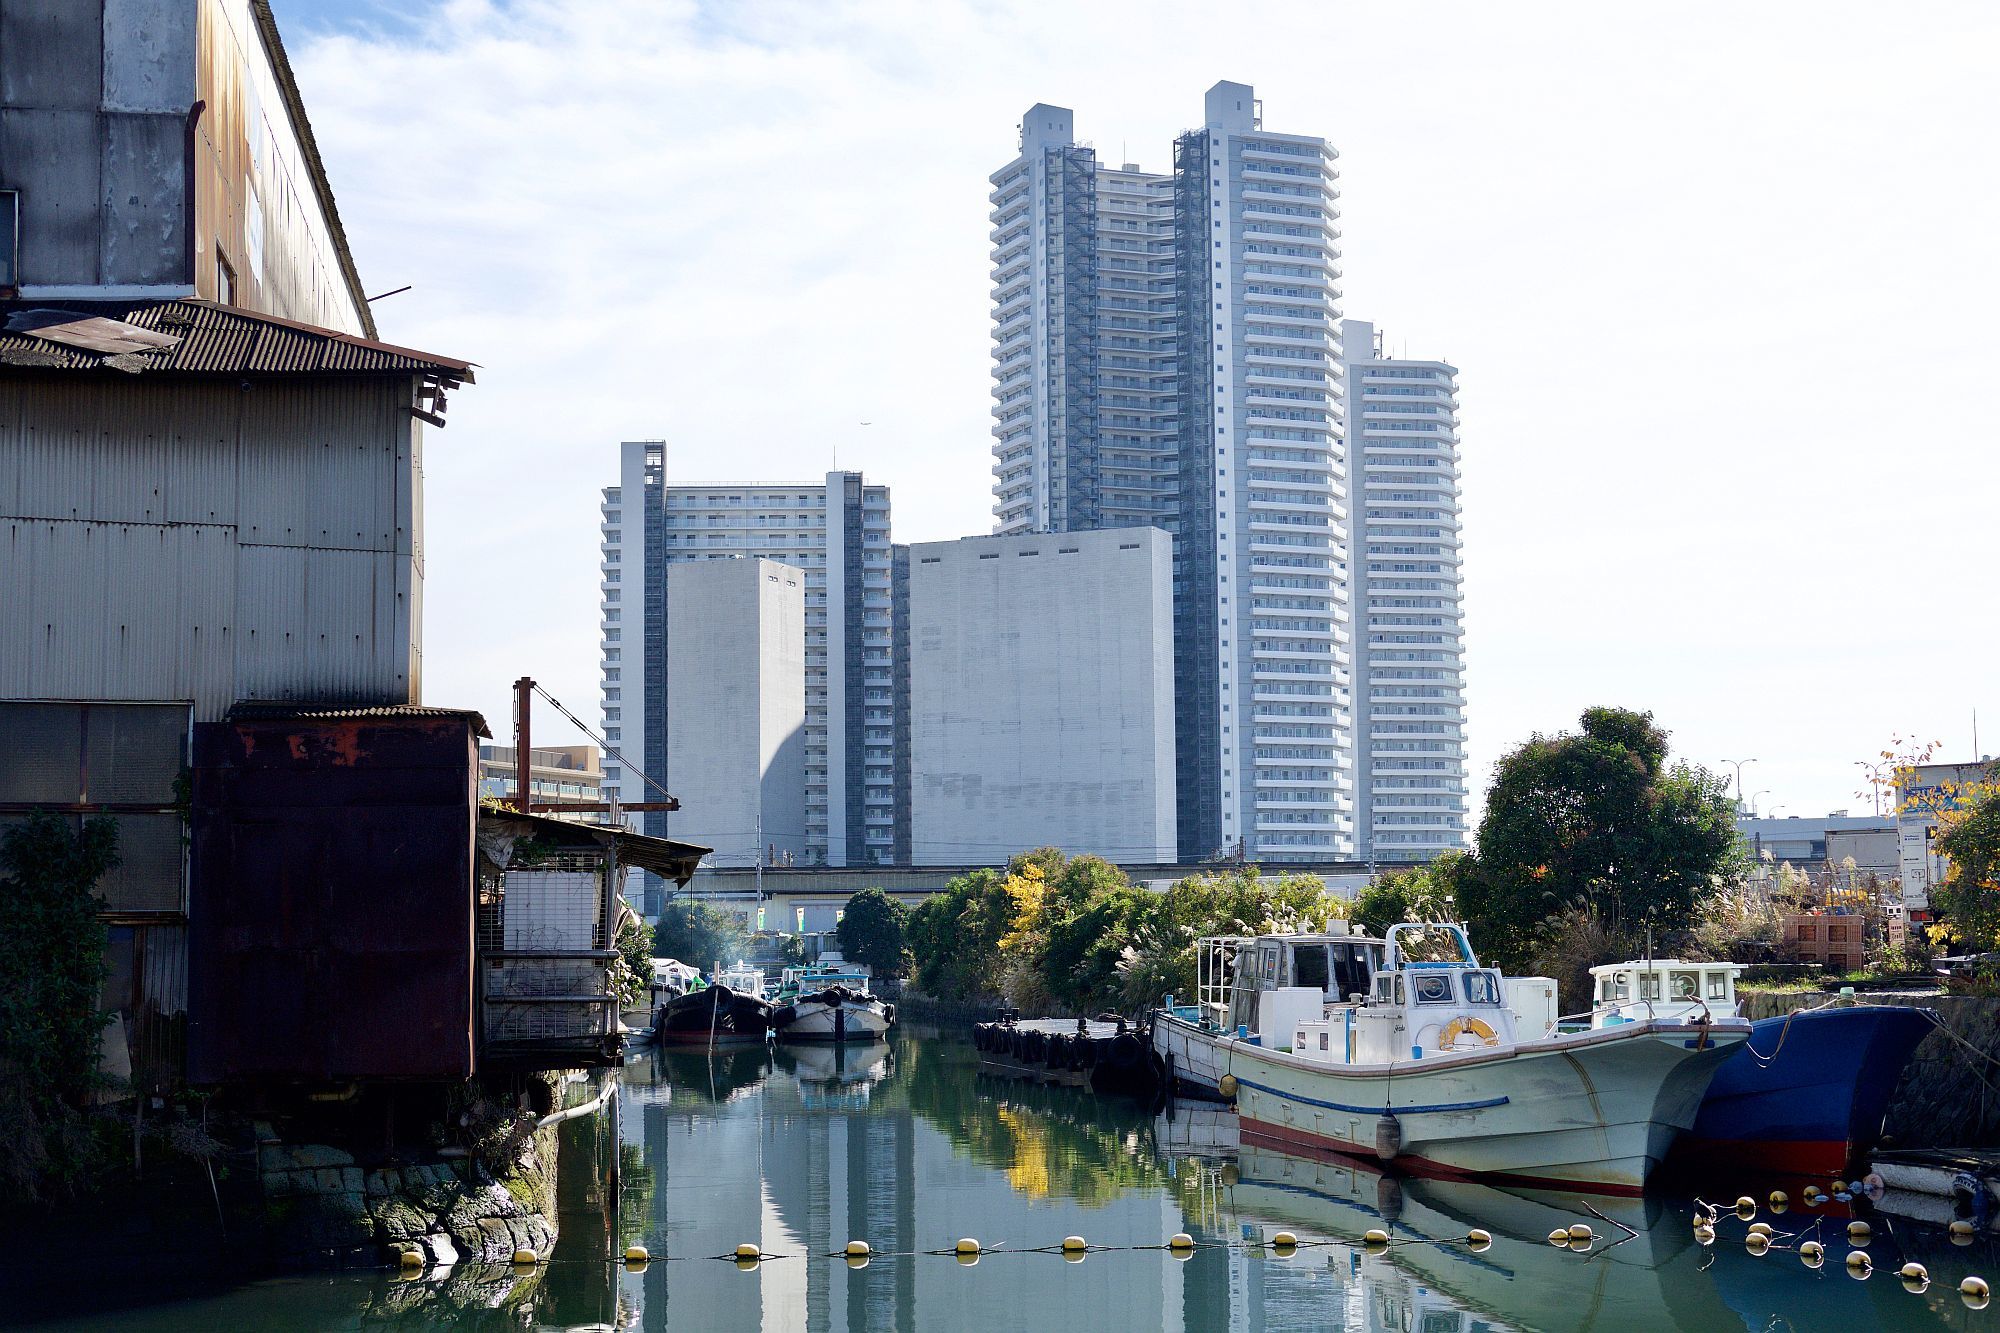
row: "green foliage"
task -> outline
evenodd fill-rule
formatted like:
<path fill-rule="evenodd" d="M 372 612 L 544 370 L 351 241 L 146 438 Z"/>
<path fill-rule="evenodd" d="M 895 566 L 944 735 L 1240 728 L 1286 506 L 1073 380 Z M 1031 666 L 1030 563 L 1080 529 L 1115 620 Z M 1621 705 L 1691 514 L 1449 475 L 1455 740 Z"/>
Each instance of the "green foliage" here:
<path fill-rule="evenodd" d="M 635 915 L 628 915 L 621 921 L 614 945 L 619 955 L 611 970 L 611 988 L 618 997 L 621 1008 L 632 1008 L 643 1003 L 648 996 L 652 979 L 654 931 L 652 926 Z"/>
<path fill-rule="evenodd" d="M 65 817 L 39 810 L 0 836 L 0 896 L 8 915 L 0 936 L 0 1125 L 0 1194 L 32 1199 L 75 1189 L 91 1166 L 91 1142 L 79 1110 L 98 1083 L 97 1062 L 104 1017 L 98 1003 L 105 972 L 106 932 L 93 886 L 118 863 L 116 822 L 103 817 L 88 820 L 74 833 Z"/>
<path fill-rule="evenodd" d="M 1933 847 L 1947 859 L 1948 869 L 1946 881 L 1932 890 L 1932 904 L 1967 950 L 1988 951 L 2000 946 L 2000 784 L 1988 780 L 1960 798 L 1968 802 L 1942 819 Z"/>
<path fill-rule="evenodd" d="M 1001 874 L 987 868 L 950 880 L 945 891 L 922 903 L 910 916 L 907 927 L 909 943 L 915 958 L 918 987 L 926 994 L 950 1001 L 989 999 L 1001 995 L 1000 942 L 1012 920 L 1012 907 Z"/>
<path fill-rule="evenodd" d="M 900 977 L 907 968 L 909 959 L 906 925 L 910 913 L 908 908 L 878 887 L 861 890 L 849 899 L 842 914 L 837 934 L 842 955 L 849 962 L 867 965 L 878 978 Z"/>
<path fill-rule="evenodd" d="M 1694 926 L 1704 899 L 1741 868 L 1732 806 L 1723 777 L 1687 763 L 1667 767 L 1668 735 L 1645 713 L 1594 707 L 1583 712 L 1581 732 L 1533 737 L 1499 761 L 1480 828 L 1478 858 L 1458 876 L 1458 903 L 1483 952 L 1510 969 L 1532 964 L 1544 927 L 1580 910 L 1589 914 L 1608 939 L 1627 946 L 1651 928 L 1659 938 Z"/>
<path fill-rule="evenodd" d="M 675 959 L 703 970 L 709 969 L 719 962 L 726 967 L 743 953 L 747 937 L 737 916 L 704 903 L 675 901 L 665 908 L 654 931 L 653 949 L 658 956 Z"/>
<path fill-rule="evenodd" d="M 1448 852 L 1423 865 L 1381 874 L 1358 894 L 1352 909 L 1353 920 L 1373 936 L 1382 937 L 1391 926 L 1408 921 L 1456 921 L 1460 910 L 1457 900 L 1466 878 L 1475 872 L 1476 862 L 1464 852 Z"/>

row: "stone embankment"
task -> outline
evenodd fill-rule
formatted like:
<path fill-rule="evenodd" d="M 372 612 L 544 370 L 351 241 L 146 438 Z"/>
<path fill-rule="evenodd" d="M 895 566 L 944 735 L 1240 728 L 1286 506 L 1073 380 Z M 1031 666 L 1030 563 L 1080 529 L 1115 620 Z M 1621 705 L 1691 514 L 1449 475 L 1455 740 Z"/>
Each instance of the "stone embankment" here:
<path fill-rule="evenodd" d="M 1945 1030 L 1931 1033 L 1920 1043 L 1891 1098 L 1885 1118 L 1885 1141 L 1898 1147 L 2000 1148 L 2000 999 L 1932 993 L 1897 992 L 1856 995 L 1855 1003 L 1900 1005 L 1931 1009 L 1940 1016 Z M 1745 1017 L 1762 1019 L 1823 1005 L 1833 998 L 1821 992 L 1762 992 L 1745 989 L 1738 997 Z"/>
<path fill-rule="evenodd" d="M 317 1144 L 287 1145 L 268 1138 L 258 1148 L 268 1245 L 280 1262 L 342 1267 L 371 1266 L 393 1261 L 397 1250 L 416 1245 L 430 1264 L 507 1261 L 520 1249 L 546 1257 L 556 1242 L 553 1201 L 555 1150 L 550 1130 L 518 1150 L 515 1174 L 498 1180 L 472 1157 L 415 1164 L 364 1166 L 343 1149 Z"/>

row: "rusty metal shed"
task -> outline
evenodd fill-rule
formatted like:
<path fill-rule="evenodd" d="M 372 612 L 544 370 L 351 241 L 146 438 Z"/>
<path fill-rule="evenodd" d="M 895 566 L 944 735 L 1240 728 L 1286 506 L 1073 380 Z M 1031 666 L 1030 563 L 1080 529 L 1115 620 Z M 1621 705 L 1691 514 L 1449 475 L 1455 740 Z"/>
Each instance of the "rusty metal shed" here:
<path fill-rule="evenodd" d="M 473 903 L 477 740 L 490 735 L 479 713 L 442 708 L 264 704 L 237 707 L 224 722 L 195 726 L 191 822 L 189 944 L 189 1074 L 195 1084 L 229 1081 L 326 1085 L 355 1080 L 461 1080 L 475 1072 Z"/>

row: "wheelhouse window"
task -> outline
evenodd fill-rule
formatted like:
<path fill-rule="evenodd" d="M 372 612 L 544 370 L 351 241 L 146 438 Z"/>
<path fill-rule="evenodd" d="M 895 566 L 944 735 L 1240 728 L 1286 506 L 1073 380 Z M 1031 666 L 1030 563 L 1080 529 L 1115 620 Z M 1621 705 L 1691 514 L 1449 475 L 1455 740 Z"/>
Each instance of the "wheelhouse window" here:
<path fill-rule="evenodd" d="M 1700 997 L 1700 988 L 1699 975 L 1693 972 L 1677 971 L 1672 974 L 1670 986 L 1670 998 L 1676 1001 L 1697 1001 Z"/>
<path fill-rule="evenodd" d="M 1487 1006 L 1496 1006 L 1500 1004 L 1500 984 L 1497 974 L 1484 971 L 1472 971 L 1464 974 L 1464 985 L 1467 1002 L 1472 1005 Z"/>
<path fill-rule="evenodd" d="M 1325 992 L 1328 984 L 1328 966 L 1326 945 L 1318 944 L 1295 946 L 1292 959 L 1293 974 L 1291 984 L 1297 987 L 1310 987 Z"/>
<path fill-rule="evenodd" d="M 1708 972 L 1707 977 L 1707 998 L 1718 1000 L 1727 999 L 1729 979 L 1727 972 Z"/>
<path fill-rule="evenodd" d="M 1419 973 L 1412 980 L 1417 1004 L 1449 1004 L 1454 998 L 1450 975 L 1446 973 Z"/>
<path fill-rule="evenodd" d="M 1656 1001 L 1661 998 L 1660 989 L 1660 978 L 1657 973 L 1649 972 L 1641 975 L 1640 981 L 1642 998 L 1648 1001 Z"/>

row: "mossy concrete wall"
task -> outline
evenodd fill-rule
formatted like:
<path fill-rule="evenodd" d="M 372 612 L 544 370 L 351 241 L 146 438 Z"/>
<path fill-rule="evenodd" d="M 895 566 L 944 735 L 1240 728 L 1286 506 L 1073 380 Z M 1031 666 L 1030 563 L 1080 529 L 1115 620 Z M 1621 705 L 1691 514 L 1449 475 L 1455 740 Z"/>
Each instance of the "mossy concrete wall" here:
<path fill-rule="evenodd" d="M 1880 993 L 1855 996 L 1856 1003 L 1900 1005 L 1934 1010 L 1946 1029 L 1929 1034 L 1918 1046 L 1896 1087 L 1885 1116 L 1885 1142 L 1898 1147 L 2000 1148 L 2000 999 L 1927 993 Z M 1821 992 L 1744 991 L 1739 992 L 1739 1008 L 1747 1018 L 1764 1019 L 1826 1004 L 1833 997 Z"/>

